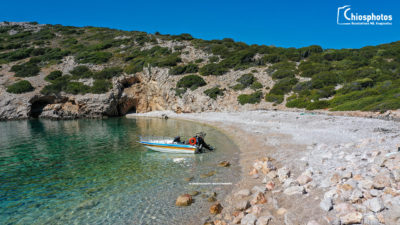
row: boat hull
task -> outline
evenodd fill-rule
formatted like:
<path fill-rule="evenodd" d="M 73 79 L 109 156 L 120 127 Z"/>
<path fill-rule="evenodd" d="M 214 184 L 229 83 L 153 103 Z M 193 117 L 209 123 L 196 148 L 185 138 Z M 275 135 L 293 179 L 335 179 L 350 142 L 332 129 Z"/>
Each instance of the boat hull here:
<path fill-rule="evenodd" d="M 170 153 L 177 153 L 194 154 L 196 150 L 196 147 L 194 146 L 188 145 L 184 145 L 164 144 L 157 143 L 143 142 L 139 142 L 142 144 L 147 148 L 152 150 L 154 151 Z"/>

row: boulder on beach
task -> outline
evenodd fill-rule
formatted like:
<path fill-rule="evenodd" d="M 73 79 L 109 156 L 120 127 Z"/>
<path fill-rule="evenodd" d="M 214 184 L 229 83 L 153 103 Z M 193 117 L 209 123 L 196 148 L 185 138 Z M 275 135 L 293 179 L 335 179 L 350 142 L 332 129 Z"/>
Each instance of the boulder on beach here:
<path fill-rule="evenodd" d="M 251 204 L 255 205 L 256 204 L 263 204 L 267 202 L 267 200 L 265 196 L 262 192 L 257 192 L 251 202 Z"/>
<path fill-rule="evenodd" d="M 184 194 L 179 196 L 178 197 L 176 200 L 176 206 L 189 206 L 193 201 L 192 196 L 188 194 Z"/>

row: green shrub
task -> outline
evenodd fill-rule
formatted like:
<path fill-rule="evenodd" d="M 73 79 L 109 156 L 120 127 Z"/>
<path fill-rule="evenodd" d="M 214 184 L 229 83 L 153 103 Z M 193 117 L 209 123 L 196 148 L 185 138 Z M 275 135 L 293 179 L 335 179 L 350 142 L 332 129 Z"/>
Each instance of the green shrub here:
<path fill-rule="evenodd" d="M 109 67 L 111 68 L 106 68 L 101 71 L 94 73 L 93 76 L 96 79 L 111 79 L 112 77 L 116 77 L 121 75 L 123 71 L 121 68 L 117 67 Z"/>
<path fill-rule="evenodd" d="M 255 90 L 263 88 L 263 86 L 260 82 L 256 81 L 252 83 L 250 87 L 251 89 Z"/>
<path fill-rule="evenodd" d="M 95 80 L 92 87 L 90 88 L 90 92 L 93 93 L 97 94 L 106 93 L 112 86 L 111 82 L 107 80 Z"/>
<path fill-rule="evenodd" d="M 210 98 L 215 100 L 219 95 L 222 96 L 224 95 L 224 90 L 219 88 L 218 86 L 211 88 L 204 91 L 205 94 L 210 97 Z"/>
<path fill-rule="evenodd" d="M 272 74 L 272 78 L 275 79 L 291 78 L 295 77 L 295 72 L 293 70 L 285 69 L 281 69 L 276 71 Z"/>
<path fill-rule="evenodd" d="M 30 55 L 33 50 L 33 48 L 24 48 L 22 49 L 18 49 L 14 51 L 5 53 L 0 53 L 0 64 L 1 62 L 2 61 L 7 62 L 11 62 L 23 59 L 30 57 Z"/>
<path fill-rule="evenodd" d="M 306 108 L 309 103 L 307 100 L 308 99 L 302 98 L 295 98 L 297 99 L 288 100 L 287 104 L 286 102 L 286 107 L 293 108 Z"/>
<path fill-rule="evenodd" d="M 306 107 L 307 110 L 311 110 L 320 109 L 328 108 L 330 104 L 329 103 L 328 101 L 317 101 L 313 102 L 310 102 Z"/>
<path fill-rule="evenodd" d="M 372 87 L 374 83 L 372 79 L 368 78 L 363 78 L 365 79 L 359 79 L 349 83 L 347 83 L 338 91 L 343 94 L 349 93 L 354 91 L 358 91 L 369 87 Z"/>
<path fill-rule="evenodd" d="M 238 101 L 241 105 L 248 104 L 253 104 L 260 103 L 261 99 L 262 93 L 261 91 L 258 91 L 251 94 L 243 94 L 238 96 Z"/>
<path fill-rule="evenodd" d="M 242 84 L 243 84 L 243 86 L 247 87 L 251 85 L 256 79 L 253 74 L 249 73 L 250 74 L 243 74 L 240 78 L 239 77 L 236 81 Z"/>
<path fill-rule="evenodd" d="M 137 59 L 133 60 L 130 64 L 125 67 L 124 71 L 128 74 L 133 74 L 139 72 L 141 72 L 143 69 L 145 62 L 143 59 Z"/>
<path fill-rule="evenodd" d="M 198 66 L 195 64 L 186 64 L 188 65 L 180 66 L 176 66 L 170 69 L 169 74 L 172 75 L 178 75 L 188 73 L 194 73 L 198 72 Z"/>
<path fill-rule="evenodd" d="M 210 57 L 209 58 L 209 62 L 214 63 L 219 61 L 219 57 L 217 56 L 212 56 Z"/>
<path fill-rule="evenodd" d="M 219 64 L 211 63 L 206 65 L 205 65 L 199 70 L 200 74 L 204 76 L 213 75 L 222 75 L 229 71 L 228 70 Z"/>
<path fill-rule="evenodd" d="M 274 64 L 269 68 L 273 71 L 280 70 L 293 70 L 293 72 L 296 68 L 296 64 L 293 62 L 285 61 L 281 61 L 283 62 L 279 62 Z"/>
<path fill-rule="evenodd" d="M 299 81 L 295 78 L 283 78 L 285 79 L 278 80 L 270 91 L 269 93 L 277 95 L 283 95 L 291 91 L 292 90 L 292 86 L 296 84 Z"/>
<path fill-rule="evenodd" d="M 151 65 L 157 67 L 167 67 L 176 66 L 177 64 L 177 63 L 181 62 L 181 58 L 179 56 L 175 55 L 169 55 L 169 56 L 158 58 L 151 60 Z"/>
<path fill-rule="evenodd" d="M 246 88 L 243 84 L 239 83 L 231 87 L 232 89 L 236 91 L 243 90 Z"/>
<path fill-rule="evenodd" d="M 35 63 L 28 63 L 30 62 L 18 65 L 16 65 L 12 66 L 10 70 L 11 72 L 15 72 L 15 76 L 18 77 L 24 77 L 37 76 L 40 71 L 40 69 Z"/>
<path fill-rule="evenodd" d="M 265 65 L 263 64 L 270 63 L 277 63 L 281 61 L 282 61 L 282 57 L 280 55 L 276 54 L 268 54 L 270 55 L 266 55 L 261 58 L 261 60 L 260 64 Z"/>
<path fill-rule="evenodd" d="M 198 59 L 197 60 L 196 58 L 195 63 L 200 63 L 204 61 L 204 59 L 200 58 Z"/>
<path fill-rule="evenodd" d="M 322 73 L 315 74 L 312 78 L 312 87 L 315 88 L 321 88 L 325 86 L 329 86 L 338 84 L 341 80 L 339 76 L 336 74 L 332 72 L 320 72 Z"/>
<path fill-rule="evenodd" d="M 111 57 L 112 57 L 112 53 L 108 52 L 81 52 L 83 53 L 79 53 L 76 57 L 77 62 L 80 63 L 87 63 L 100 64 L 108 62 Z"/>
<path fill-rule="evenodd" d="M 284 95 L 275 94 L 271 93 L 268 93 L 267 95 L 266 93 L 265 100 L 269 102 L 273 102 L 278 104 L 282 103 L 284 99 Z"/>
<path fill-rule="evenodd" d="M 84 84 L 80 82 L 68 82 L 65 88 L 65 92 L 67 93 L 74 94 L 84 94 L 89 92 L 91 87 Z"/>
<path fill-rule="evenodd" d="M 198 88 L 199 87 L 207 85 L 203 78 L 199 77 L 201 76 L 193 75 L 188 75 L 183 77 L 177 82 L 177 88 L 183 88 L 187 89 L 188 88 L 192 90 L 194 90 Z"/>
<path fill-rule="evenodd" d="M 52 81 L 51 84 L 45 86 L 40 92 L 45 95 L 56 94 L 60 93 L 61 91 L 65 90 L 66 87 L 71 78 L 71 76 L 69 75 L 65 75 L 63 76 L 58 78 Z"/>
<path fill-rule="evenodd" d="M 54 71 L 53 70 L 50 74 L 45 77 L 45 80 L 50 82 L 57 79 L 58 78 L 62 76 L 62 72 L 58 70 Z"/>
<path fill-rule="evenodd" d="M 74 67 L 74 69 L 69 72 L 75 77 L 80 78 L 89 78 L 93 76 L 93 74 L 91 70 L 86 66 L 81 65 L 79 66 Z"/>
<path fill-rule="evenodd" d="M 7 92 L 17 94 L 33 91 L 34 89 L 30 82 L 25 80 L 21 80 L 7 87 Z"/>

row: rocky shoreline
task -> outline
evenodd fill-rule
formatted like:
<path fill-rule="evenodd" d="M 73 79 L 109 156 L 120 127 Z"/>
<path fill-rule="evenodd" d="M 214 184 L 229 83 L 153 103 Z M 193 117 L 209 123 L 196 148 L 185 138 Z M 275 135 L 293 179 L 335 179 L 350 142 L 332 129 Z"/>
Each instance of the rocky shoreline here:
<path fill-rule="evenodd" d="M 327 115 L 323 114 L 306 114 L 298 112 L 264 111 L 254 112 L 218 113 L 176 114 L 169 112 L 156 112 L 141 114 L 134 116 L 160 116 L 164 114 L 171 118 L 184 119 L 207 123 L 219 127 L 231 136 L 237 143 L 241 151 L 242 180 L 234 188 L 232 194 L 219 202 L 223 208 L 220 213 L 213 214 L 200 223 L 213 224 L 321 224 L 400 224 L 400 218 L 400 142 L 400 130 L 398 122 L 366 118 Z"/>

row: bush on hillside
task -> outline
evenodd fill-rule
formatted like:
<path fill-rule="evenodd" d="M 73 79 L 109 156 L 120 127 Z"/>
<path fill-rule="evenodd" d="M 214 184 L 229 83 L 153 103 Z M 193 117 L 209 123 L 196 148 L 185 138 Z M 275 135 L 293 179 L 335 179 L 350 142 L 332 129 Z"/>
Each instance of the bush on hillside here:
<path fill-rule="evenodd" d="M 73 68 L 70 72 L 70 74 L 77 78 L 89 78 L 93 76 L 93 74 L 91 70 L 87 67 L 87 66 L 81 65 Z"/>
<path fill-rule="evenodd" d="M 213 75 L 222 75 L 229 71 L 228 70 L 219 64 L 211 63 L 206 65 L 205 65 L 199 70 L 200 74 L 204 76 Z"/>
<path fill-rule="evenodd" d="M 112 83 L 110 81 L 106 80 L 95 80 L 92 87 L 90 88 L 90 92 L 96 94 L 106 93 L 112 86 Z"/>
<path fill-rule="evenodd" d="M 265 100 L 269 102 L 273 102 L 278 104 L 282 103 L 284 99 L 284 95 L 280 94 L 278 94 L 268 93 L 267 95 L 266 93 Z"/>
<path fill-rule="evenodd" d="M 211 88 L 204 91 L 204 93 L 212 99 L 216 100 L 218 96 L 223 96 L 224 94 L 224 90 L 219 88 L 218 86 Z"/>
<path fill-rule="evenodd" d="M 58 78 L 62 76 L 62 72 L 58 70 L 54 71 L 53 70 L 50 74 L 45 77 L 45 80 L 50 82 L 57 79 Z"/>
<path fill-rule="evenodd" d="M 177 82 L 177 88 L 181 88 L 194 90 L 198 88 L 198 87 L 205 86 L 206 84 L 206 83 L 202 77 L 195 75 L 188 75 L 183 77 Z"/>
<path fill-rule="evenodd" d="M 258 91 L 251 94 L 243 94 L 238 96 L 238 101 L 241 105 L 248 104 L 253 104 L 260 103 L 262 95 L 262 92 L 260 91 Z"/>
<path fill-rule="evenodd" d="M 96 72 L 93 74 L 93 78 L 98 79 L 110 79 L 114 77 L 120 76 L 122 74 L 123 70 L 121 68 L 117 67 L 108 67 L 110 68 L 106 68 L 98 72 Z"/>
<path fill-rule="evenodd" d="M 87 63 L 98 64 L 102 64 L 108 62 L 111 57 L 112 57 L 112 53 L 108 52 L 80 52 L 76 57 L 77 62 L 80 63 Z"/>
<path fill-rule="evenodd" d="M 34 89 L 30 82 L 25 80 L 21 80 L 7 87 L 7 92 L 17 94 L 33 91 Z"/>
<path fill-rule="evenodd" d="M 199 67 L 195 64 L 186 64 L 188 65 L 180 66 L 176 66 L 171 68 L 169 72 L 170 75 L 179 75 L 187 73 L 194 73 L 198 72 Z"/>
<path fill-rule="evenodd" d="M 11 72 L 15 72 L 15 76 L 18 77 L 29 77 L 38 75 L 38 74 L 40 71 L 40 69 L 36 64 L 27 62 L 27 63 L 12 66 L 10 70 Z"/>

